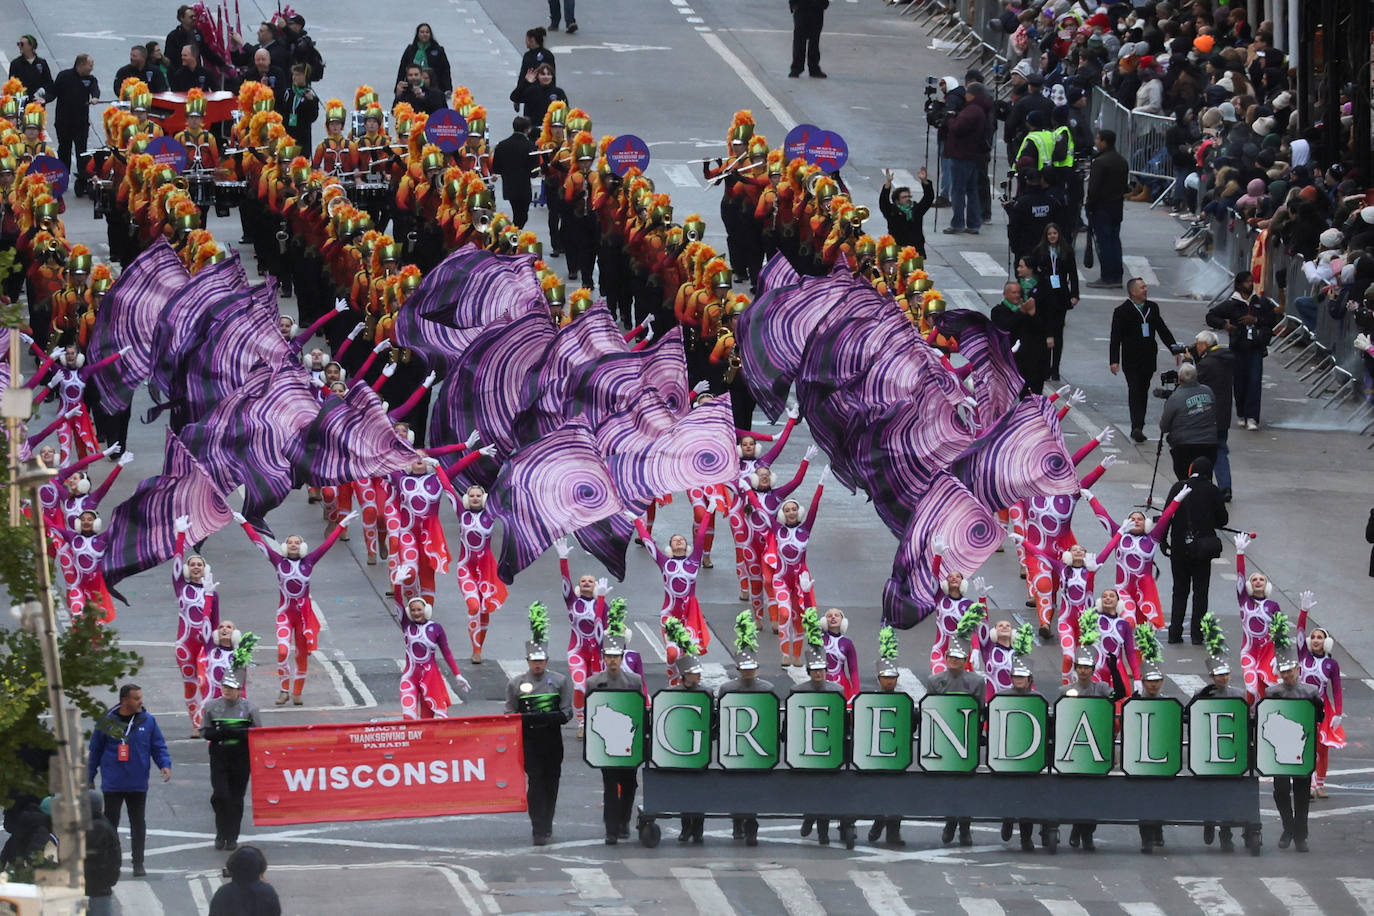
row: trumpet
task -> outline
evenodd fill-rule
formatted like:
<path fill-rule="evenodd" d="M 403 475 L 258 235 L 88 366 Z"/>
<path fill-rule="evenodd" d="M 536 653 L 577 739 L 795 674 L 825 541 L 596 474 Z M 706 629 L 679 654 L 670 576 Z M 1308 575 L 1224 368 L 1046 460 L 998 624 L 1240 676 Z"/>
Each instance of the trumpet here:
<path fill-rule="evenodd" d="M 847 217 L 850 229 L 856 232 L 861 231 L 863 223 L 871 217 L 871 212 L 867 207 L 859 206 L 854 208 L 852 212 Z"/>
<path fill-rule="evenodd" d="M 701 240 L 701 235 L 695 228 L 684 231 L 684 239 L 686 243 L 697 242 Z"/>
<path fill-rule="evenodd" d="M 824 173 L 818 171 L 812 173 L 806 178 L 804 187 L 807 195 L 814 197 L 816 187 L 819 181 L 824 177 Z"/>
<path fill-rule="evenodd" d="M 493 214 L 488 210 L 483 209 L 475 212 L 472 224 L 473 228 L 480 234 L 485 235 L 489 233 L 493 220 Z"/>
<path fill-rule="evenodd" d="M 278 246 L 279 254 L 285 254 L 287 250 L 290 236 L 284 224 L 282 224 L 275 234 Z"/>

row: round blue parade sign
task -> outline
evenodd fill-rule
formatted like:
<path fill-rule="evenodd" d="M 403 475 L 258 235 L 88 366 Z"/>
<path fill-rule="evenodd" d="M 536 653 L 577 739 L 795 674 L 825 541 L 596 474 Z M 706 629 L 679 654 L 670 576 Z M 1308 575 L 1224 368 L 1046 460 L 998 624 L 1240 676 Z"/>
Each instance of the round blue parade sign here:
<path fill-rule="evenodd" d="M 637 136 L 629 134 L 617 136 L 607 148 L 607 157 L 610 170 L 618 176 L 623 178 L 631 168 L 636 168 L 642 173 L 646 171 L 650 160 L 650 152 L 646 142 Z"/>
<path fill-rule="evenodd" d="M 425 128 L 426 139 L 448 154 L 460 149 L 465 143 L 468 136 L 467 121 L 457 110 L 445 108 L 437 110 L 429 116 Z"/>
<path fill-rule="evenodd" d="M 803 156 L 806 148 L 809 144 L 811 137 L 819 135 L 823 132 L 819 127 L 809 124 L 799 124 L 786 135 L 784 142 L 784 151 L 785 159 L 789 162 L 799 156 Z"/>
<path fill-rule="evenodd" d="M 811 136 L 802 155 L 810 163 L 818 166 L 825 172 L 829 173 L 837 171 L 846 163 L 848 155 L 847 144 L 837 132 L 825 130 Z"/>
<path fill-rule="evenodd" d="M 184 145 L 172 137 L 163 136 L 152 139 L 146 147 L 145 152 L 153 157 L 158 166 L 169 166 L 180 175 L 185 169 L 188 162 L 188 153 Z"/>
<path fill-rule="evenodd" d="M 65 165 L 55 157 L 43 155 L 33 158 L 28 169 L 28 174 L 41 174 L 51 187 L 54 198 L 61 198 L 68 186 L 69 178 L 69 172 Z"/>

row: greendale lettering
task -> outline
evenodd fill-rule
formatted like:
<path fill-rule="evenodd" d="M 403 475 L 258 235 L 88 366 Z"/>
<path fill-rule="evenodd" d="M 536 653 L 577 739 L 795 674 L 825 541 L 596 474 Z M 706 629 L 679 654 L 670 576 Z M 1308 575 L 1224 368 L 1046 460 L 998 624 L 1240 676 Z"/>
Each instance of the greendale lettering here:
<path fill-rule="evenodd" d="M 388 788 L 395 786 L 436 785 L 486 781 L 486 760 L 466 760 L 405 762 L 401 764 L 385 763 L 375 767 L 367 764 L 282 770 L 288 792 L 302 792 L 370 788 L 377 786 Z"/>

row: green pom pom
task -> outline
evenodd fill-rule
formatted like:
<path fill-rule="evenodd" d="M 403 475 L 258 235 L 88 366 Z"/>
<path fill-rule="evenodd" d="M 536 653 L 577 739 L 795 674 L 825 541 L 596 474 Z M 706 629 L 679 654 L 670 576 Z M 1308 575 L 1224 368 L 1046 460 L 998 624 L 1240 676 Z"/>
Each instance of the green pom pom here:
<path fill-rule="evenodd" d="M 985 604 L 979 602 L 973 604 L 962 616 L 956 626 L 956 635 L 962 639 L 968 640 L 986 617 L 987 611 Z"/>
<path fill-rule="evenodd" d="M 802 624 L 805 640 L 810 646 L 819 647 L 823 646 L 823 637 L 817 608 L 811 607 L 805 610 L 802 616 Z"/>
<path fill-rule="evenodd" d="M 531 640 L 536 643 L 547 643 L 548 629 L 548 614 L 546 606 L 542 602 L 536 601 L 529 606 L 528 612 L 531 636 Z"/>
<path fill-rule="evenodd" d="M 1034 643 L 1034 626 L 1028 622 L 1022 624 L 1014 635 L 1012 645 L 1013 654 L 1021 656 L 1028 656 L 1033 653 Z"/>
<path fill-rule="evenodd" d="M 1080 615 L 1079 622 L 1079 645 L 1085 647 L 1097 645 L 1100 641 L 1099 620 L 1100 615 L 1095 605 L 1084 610 Z"/>
<path fill-rule="evenodd" d="M 1210 657 L 1220 657 L 1226 653 L 1226 641 L 1224 632 L 1214 613 L 1209 611 L 1201 618 L 1200 627 L 1205 648 Z"/>
<path fill-rule="evenodd" d="M 744 610 L 738 615 L 735 622 L 735 647 L 737 652 L 753 652 L 758 650 L 758 630 L 751 610 Z"/>
<path fill-rule="evenodd" d="M 680 650 L 694 654 L 700 654 L 700 650 L 690 630 L 679 620 L 673 617 L 667 617 L 663 623 L 664 634 L 668 641 L 677 646 Z"/>
<path fill-rule="evenodd" d="M 1292 627 L 1288 617 L 1283 611 L 1277 611 L 1272 615 L 1269 632 L 1275 650 L 1288 650 L 1292 645 Z"/>
<path fill-rule="evenodd" d="M 1143 662 L 1158 664 L 1162 658 L 1162 650 L 1153 627 L 1147 623 L 1140 623 L 1134 630 L 1134 642 Z"/>
<path fill-rule="evenodd" d="M 899 644 L 898 639 L 893 628 L 889 625 L 881 628 L 879 635 L 879 657 L 888 660 L 894 660 L 898 658 L 899 652 Z"/>
<path fill-rule="evenodd" d="M 246 668 L 251 664 L 253 651 L 259 641 L 259 637 L 254 633 L 250 631 L 243 633 L 238 646 L 234 650 L 232 656 L 232 668 Z"/>
<path fill-rule="evenodd" d="M 606 634 L 613 636 L 625 636 L 627 632 L 626 625 L 626 600 L 622 597 L 617 597 L 610 602 L 607 613 Z"/>

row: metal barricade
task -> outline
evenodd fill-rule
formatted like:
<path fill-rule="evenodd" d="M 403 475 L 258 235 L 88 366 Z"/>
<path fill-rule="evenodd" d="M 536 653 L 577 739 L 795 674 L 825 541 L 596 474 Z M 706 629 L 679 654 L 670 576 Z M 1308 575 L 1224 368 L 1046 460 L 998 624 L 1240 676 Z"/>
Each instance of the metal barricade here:
<path fill-rule="evenodd" d="M 1131 176 L 1152 186 L 1155 190 L 1153 203 L 1157 203 L 1171 192 L 1175 179 L 1165 137 L 1173 121 L 1166 116 L 1134 112 L 1122 105 L 1099 87 L 1094 89 L 1094 103 L 1097 112 L 1095 122 L 1098 129 L 1111 129 L 1116 135 L 1116 149 L 1126 159 Z"/>

